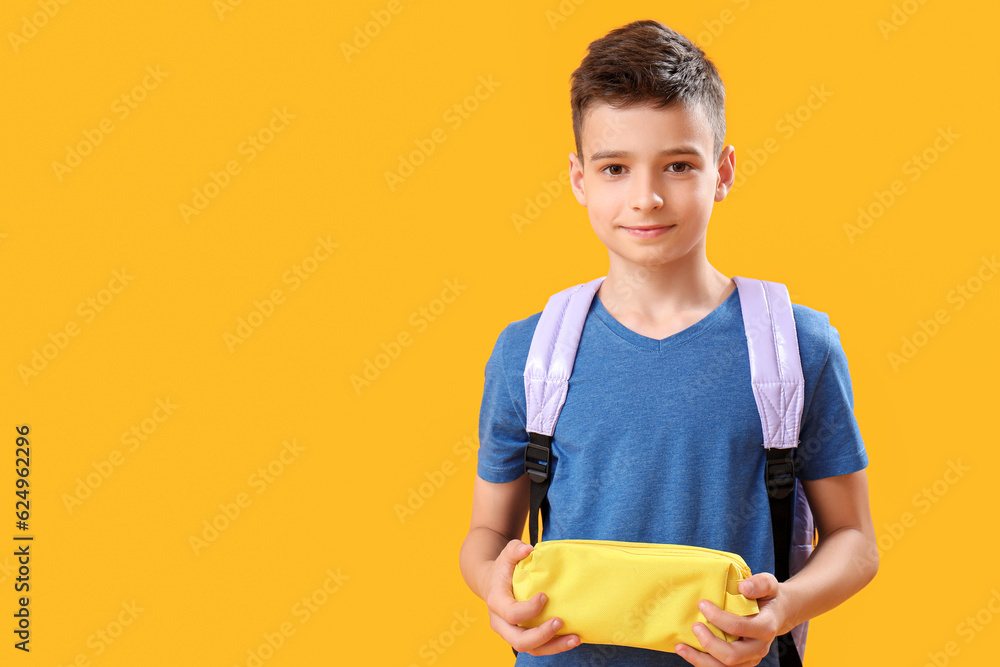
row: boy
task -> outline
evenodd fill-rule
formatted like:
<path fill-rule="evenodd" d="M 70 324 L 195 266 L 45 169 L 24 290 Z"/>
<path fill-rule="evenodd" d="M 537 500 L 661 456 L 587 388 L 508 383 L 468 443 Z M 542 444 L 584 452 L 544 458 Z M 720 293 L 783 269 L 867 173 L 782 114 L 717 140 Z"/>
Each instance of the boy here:
<path fill-rule="evenodd" d="M 818 525 L 819 545 L 801 572 L 780 584 L 775 578 L 769 504 L 763 478 L 765 457 L 760 422 L 751 388 L 746 337 L 736 284 L 706 260 L 706 231 L 714 202 L 723 200 L 734 182 L 734 146 L 725 145 L 724 88 L 716 69 L 696 45 L 656 21 L 636 21 L 592 43 L 571 84 L 576 153 L 569 154 L 572 189 L 609 254 L 609 270 L 589 309 L 566 399 L 552 442 L 551 484 L 541 513 L 544 539 L 598 539 L 702 546 L 741 554 L 755 574 L 740 585 L 741 594 L 759 601 L 760 614 L 742 619 L 708 604 L 698 608 L 712 624 L 742 639 L 727 644 L 698 623 L 693 628 L 702 646 L 677 645 L 676 654 L 633 647 L 581 643 L 576 635 L 559 635 L 560 618 L 527 630 L 517 625 L 542 613 L 544 592 L 527 601 L 515 602 L 510 588 L 514 566 L 532 550 L 520 539 L 529 505 L 529 482 L 523 467 L 526 432 L 523 369 L 539 313 L 505 327 L 487 364 L 480 424 L 480 447 L 470 530 L 461 548 L 460 565 L 467 584 L 488 606 L 491 628 L 519 653 L 516 665 L 778 665 L 776 636 L 848 599 L 875 576 L 878 559 L 868 501 L 865 448 L 853 413 L 853 397 L 847 363 L 838 333 L 825 314 L 795 303 L 793 309 L 805 385 L 803 420 L 795 466 Z"/>

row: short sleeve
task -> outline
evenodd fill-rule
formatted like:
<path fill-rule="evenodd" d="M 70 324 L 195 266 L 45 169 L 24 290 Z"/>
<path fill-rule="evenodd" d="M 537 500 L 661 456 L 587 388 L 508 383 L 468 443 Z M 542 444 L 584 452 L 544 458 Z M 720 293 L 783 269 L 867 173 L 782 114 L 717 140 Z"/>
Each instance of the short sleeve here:
<path fill-rule="evenodd" d="M 825 362 L 821 369 L 804 417 L 796 461 L 797 476 L 804 480 L 813 480 L 856 472 L 868 466 L 868 457 L 854 412 L 853 392 L 846 354 L 843 349 L 839 332 L 833 325 L 826 324 L 828 350 Z"/>
<path fill-rule="evenodd" d="M 512 397 L 505 357 L 505 342 L 509 335 L 510 325 L 500 334 L 486 366 L 484 388 L 479 420 L 479 443 L 477 475 L 488 482 L 501 483 L 514 481 L 524 474 L 524 450 L 528 441 L 525 418 L 518 410 Z M 524 375 L 516 375 L 520 381 Z"/>

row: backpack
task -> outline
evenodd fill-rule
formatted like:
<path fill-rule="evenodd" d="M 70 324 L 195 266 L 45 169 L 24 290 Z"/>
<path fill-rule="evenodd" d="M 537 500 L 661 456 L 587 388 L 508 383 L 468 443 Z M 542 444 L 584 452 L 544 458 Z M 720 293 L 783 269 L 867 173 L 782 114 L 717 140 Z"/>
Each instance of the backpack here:
<path fill-rule="evenodd" d="M 780 583 L 801 570 L 814 547 L 815 533 L 812 514 L 801 484 L 795 479 L 794 462 L 803 411 L 804 385 L 791 301 L 785 284 L 742 277 L 733 277 L 740 299 L 748 346 L 752 388 L 761 422 L 766 452 L 765 479 L 771 513 L 776 578 Z M 568 385 L 584 323 L 594 297 L 605 277 L 565 289 L 550 297 L 536 325 L 525 366 L 524 377 L 529 442 L 525 450 L 525 471 L 531 480 L 529 526 L 532 547 L 538 542 L 538 516 L 551 481 L 548 471 L 552 437 L 568 391 Z M 808 621 L 777 638 L 780 667 L 802 667 Z"/>

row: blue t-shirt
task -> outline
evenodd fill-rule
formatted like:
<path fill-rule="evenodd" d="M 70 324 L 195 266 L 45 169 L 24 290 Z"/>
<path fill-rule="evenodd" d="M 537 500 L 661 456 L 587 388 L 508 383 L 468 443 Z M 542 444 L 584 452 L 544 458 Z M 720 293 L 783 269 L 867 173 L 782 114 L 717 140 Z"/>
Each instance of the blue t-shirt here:
<path fill-rule="evenodd" d="M 761 422 L 752 390 L 748 352 L 738 289 L 733 291 L 724 302 L 695 324 L 660 341 L 638 334 L 614 319 L 595 294 L 585 322 L 566 399 L 552 438 L 551 484 L 542 511 L 541 539 L 595 539 L 693 545 L 741 554 L 754 573 L 775 570 L 768 498 L 763 480 L 765 459 Z M 838 334 L 826 314 L 798 304 L 792 304 L 805 384 L 803 418 L 795 471 L 800 480 L 814 480 L 864 469 L 869 463 L 853 409 L 853 396 L 847 360 Z M 479 428 L 478 476 L 491 483 L 511 482 L 524 474 L 523 463 L 527 434 L 523 371 L 539 314 L 509 324 L 500 334 L 486 368 Z M 587 643 L 555 656 L 518 655 L 516 665 L 688 665 L 674 653 Z M 776 644 L 762 666 L 777 667 Z"/>

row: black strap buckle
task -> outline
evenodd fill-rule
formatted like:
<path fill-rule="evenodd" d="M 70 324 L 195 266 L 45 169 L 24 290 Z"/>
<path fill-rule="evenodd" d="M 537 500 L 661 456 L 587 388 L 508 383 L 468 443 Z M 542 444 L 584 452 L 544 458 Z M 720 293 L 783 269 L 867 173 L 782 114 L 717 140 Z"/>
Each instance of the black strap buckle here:
<path fill-rule="evenodd" d="M 532 482 L 541 483 L 548 479 L 551 448 L 551 437 L 540 433 L 529 432 L 529 442 L 525 450 L 524 468 Z"/>
<path fill-rule="evenodd" d="M 767 460 L 765 466 L 765 476 L 767 492 L 770 497 L 778 500 L 786 498 L 795 488 L 795 473 L 794 458 L 795 448 L 779 449 L 766 449 Z"/>

